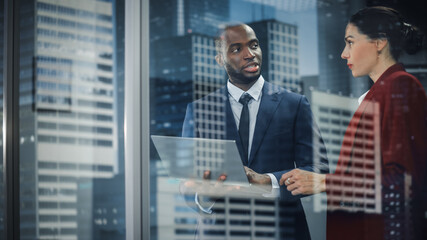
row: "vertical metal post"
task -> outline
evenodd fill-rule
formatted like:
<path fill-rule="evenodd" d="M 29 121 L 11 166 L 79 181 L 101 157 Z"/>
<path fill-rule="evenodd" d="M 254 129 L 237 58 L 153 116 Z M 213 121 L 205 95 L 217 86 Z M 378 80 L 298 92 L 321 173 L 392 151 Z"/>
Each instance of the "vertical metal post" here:
<path fill-rule="evenodd" d="M 141 197 L 142 201 L 142 239 L 150 239 L 151 224 L 150 223 L 150 169 L 150 101 L 150 97 L 149 60 L 149 17 L 149 0 L 143 0 L 141 8 L 141 28 L 140 39 L 141 49 L 140 53 L 141 57 L 140 67 L 141 71 L 141 82 L 140 93 L 141 99 L 140 101 L 142 114 L 141 115 L 141 156 L 142 164 L 141 169 L 142 193 Z"/>
<path fill-rule="evenodd" d="M 150 178 L 149 163 L 150 159 L 149 150 L 149 63 L 149 0 L 126 0 L 125 5 L 125 20 L 126 24 L 125 33 L 125 181 L 126 203 L 126 240 L 150 239 Z"/>
<path fill-rule="evenodd" d="M 5 211 L 5 239 L 12 240 L 20 238 L 20 218 L 20 208 L 19 189 L 20 185 L 19 178 L 19 40 L 19 8 L 20 0 L 5 0 L 4 5 L 4 57 L 3 100 L 3 160 L 5 203 L 4 207 Z"/>

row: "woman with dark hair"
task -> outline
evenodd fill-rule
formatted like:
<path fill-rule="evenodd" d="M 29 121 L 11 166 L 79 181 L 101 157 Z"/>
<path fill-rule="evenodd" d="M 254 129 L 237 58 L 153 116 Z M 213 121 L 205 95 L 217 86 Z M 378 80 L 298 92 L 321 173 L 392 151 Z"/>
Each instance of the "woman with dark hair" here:
<path fill-rule="evenodd" d="M 359 11 L 352 16 L 346 28 L 345 39 L 346 44 L 341 56 L 346 61 L 354 77 L 358 77 L 368 75 L 374 83 L 370 90 L 359 98 L 359 106 L 349 124 L 343 140 L 336 170 L 333 174 L 319 174 L 296 169 L 282 175 L 280 184 L 286 184 L 288 189 L 293 195 L 326 192 L 328 198 L 327 239 L 427 239 L 425 234 L 427 209 L 427 98 L 424 90 L 418 79 L 405 71 L 404 66 L 397 61 L 402 52 L 415 53 L 422 48 L 422 36 L 416 28 L 404 22 L 400 14 L 394 9 L 383 7 L 369 7 Z"/>

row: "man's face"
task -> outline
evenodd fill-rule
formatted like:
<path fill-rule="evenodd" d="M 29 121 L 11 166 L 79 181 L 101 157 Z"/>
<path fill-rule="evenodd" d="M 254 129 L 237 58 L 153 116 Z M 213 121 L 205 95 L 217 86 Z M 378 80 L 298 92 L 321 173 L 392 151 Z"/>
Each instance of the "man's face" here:
<path fill-rule="evenodd" d="M 249 84 L 256 81 L 259 77 L 261 73 L 262 53 L 258 40 L 252 28 L 246 25 L 241 25 L 233 27 L 226 30 L 223 35 L 222 50 L 220 64 L 224 66 L 229 76 L 231 82 L 237 84 Z"/>

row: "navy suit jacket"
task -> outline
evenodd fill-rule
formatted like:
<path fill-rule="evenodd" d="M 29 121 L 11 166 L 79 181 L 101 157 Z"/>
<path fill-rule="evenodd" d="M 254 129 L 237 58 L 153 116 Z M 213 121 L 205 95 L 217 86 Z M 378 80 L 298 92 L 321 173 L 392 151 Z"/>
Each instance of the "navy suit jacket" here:
<path fill-rule="evenodd" d="M 243 161 L 244 165 L 261 174 L 272 173 L 279 182 L 282 174 L 296 168 L 325 173 L 329 171 L 327 160 L 320 152 L 326 153 L 319 132 L 314 122 L 308 101 L 304 96 L 286 90 L 278 86 L 271 84 L 266 81 L 262 90 L 262 96 L 256 122 L 251 151 L 248 161 Z M 241 156 L 243 156 L 241 143 L 237 127 L 234 119 L 229 100 L 227 87 L 226 86 L 188 105 L 183 127 L 182 137 L 210 138 L 235 140 Z M 292 203 L 297 211 L 296 224 L 306 231 L 308 231 L 302 206 L 298 196 L 292 196 L 285 186 L 281 186 L 280 195 L 281 202 Z M 321 144 L 315 146 L 313 140 Z M 317 163 L 312 159 L 317 156 Z M 300 239 L 308 239 L 305 237 L 296 237 Z"/>

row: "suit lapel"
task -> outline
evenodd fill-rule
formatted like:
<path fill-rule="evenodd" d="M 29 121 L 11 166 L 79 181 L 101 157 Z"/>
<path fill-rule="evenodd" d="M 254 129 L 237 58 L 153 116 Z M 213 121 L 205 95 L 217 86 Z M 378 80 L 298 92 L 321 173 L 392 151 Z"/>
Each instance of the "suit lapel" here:
<path fill-rule="evenodd" d="M 256 153 L 260 146 L 274 114 L 284 94 L 279 94 L 279 88 L 267 82 L 265 82 L 263 87 L 262 94 L 261 102 L 259 108 L 257 116 L 256 124 L 252 144 L 249 160 L 249 163 L 251 163 Z"/>

